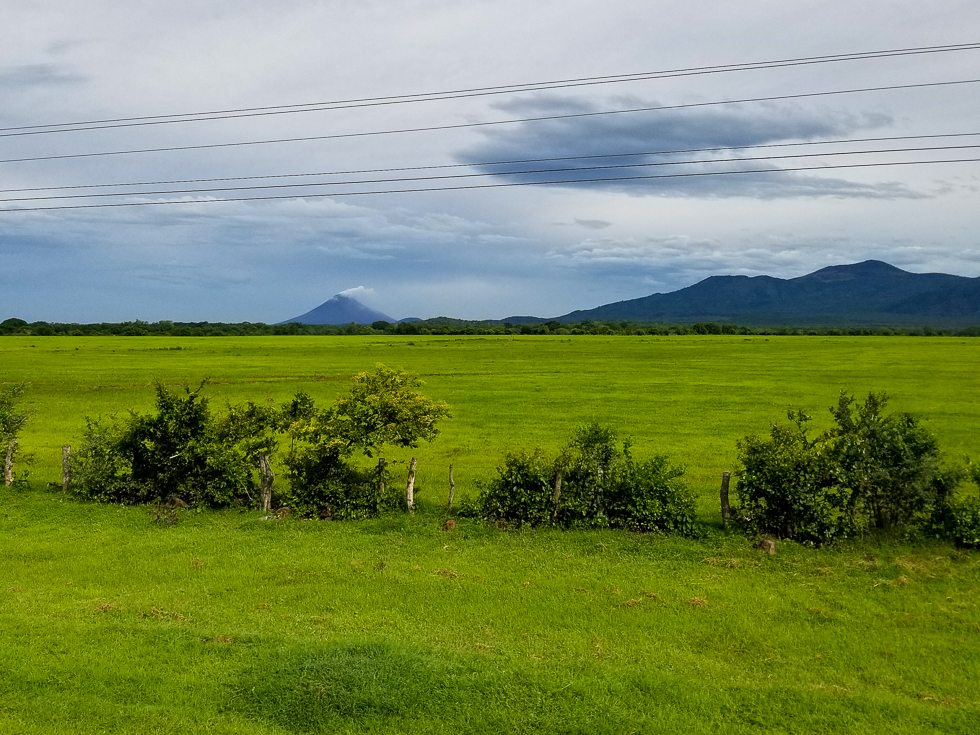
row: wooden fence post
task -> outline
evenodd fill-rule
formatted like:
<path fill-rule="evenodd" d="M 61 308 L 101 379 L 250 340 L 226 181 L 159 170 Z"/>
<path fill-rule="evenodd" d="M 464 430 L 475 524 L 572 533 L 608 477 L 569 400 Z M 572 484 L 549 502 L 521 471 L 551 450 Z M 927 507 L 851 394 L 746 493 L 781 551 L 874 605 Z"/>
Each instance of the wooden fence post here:
<path fill-rule="evenodd" d="M 556 520 L 559 502 L 562 486 L 562 469 L 559 468 L 556 475 L 553 497 L 553 507 L 551 515 L 551 523 L 554 524 Z"/>
<path fill-rule="evenodd" d="M 412 457 L 410 465 L 406 490 L 406 498 L 407 508 L 409 512 L 414 512 L 414 487 L 417 462 L 417 457 Z"/>
<path fill-rule="evenodd" d="M 383 500 L 386 488 L 385 483 L 385 475 L 384 475 L 386 463 L 385 459 L 383 457 L 379 457 L 378 464 L 379 501 Z"/>
<path fill-rule="evenodd" d="M 4 477 L 5 485 L 9 486 L 13 484 L 13 464 L 14 452 L 17 445 L 17 440 L 10 440 L 7 450 L 4 471 Z"/>
<path fill-rule="evenodd" d="M 272 489 L 274 480 L 274 476 L 271 470 L 269 455 L 265 453 L 258 454 L 260 477 L 261 506 L 263 512 L 269 512 L 271 508 Z"/>
<path fill-rule="evenodd" d="M 70 455 L 71 449 L 70 445 L 63 445 L 62 450 L 62 472 L 63 476 L 62 481 L 62 487 L 63 491 L 67 492 L 71 481 L 71 474 Z"/>
<path fill-rule="evenodd" d="M 454 463 L 451 463 L 449 467 L 449 484 L 450 488 L 449 495 L 448 507 L 447 512 L 451 513 L 454 499 L 455 489 L 455 484 L 453 475 L 453 471 Z"/>
<path fill-rule="evenodd" d="M 731 512 L 729 502 L 729 486 L 731 471 L 724 471 L 723 473 L 720 491 L 720 500 L 723 525 L 727 529 L 731 516 Z"/>

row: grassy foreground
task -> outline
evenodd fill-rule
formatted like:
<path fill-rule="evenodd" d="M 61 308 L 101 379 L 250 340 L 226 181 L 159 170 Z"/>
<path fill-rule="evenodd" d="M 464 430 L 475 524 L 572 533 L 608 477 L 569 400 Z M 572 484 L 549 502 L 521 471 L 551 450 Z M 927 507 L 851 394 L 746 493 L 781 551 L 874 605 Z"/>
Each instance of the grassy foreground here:
<path fill-rule="evenodd" d="M 978 451 L 980 340 L 952 338 L 709 337 L 659 338 L 45 338 L 0 338 L 0 382 L 28 381 L 34 418 L 20 445 L 36 456 L 31 490 L 0 490 L 0 733 L 285 733 L 300 732 L 375 733 L 703 733 L 971 733 L 980 731 L 980 555 L 943 545 L 867 545 L 817 551 L 783 543 L 773 558 L 714 528 L 703 542 L 612 532 L 502 532 L 463 521 L 452 531 L 442 531 L 446 466 L 455 460 L 458 491 L 471 494 L 509 447 L 557 449 L 574 427 L 593 417 L 637 438 L 637 455 L 664 452 L 688 466 L 688 477 L 702 497 L 704 520 L 716 523 L 718 476 L 732 465 L 739 436 L 763 432 L 793 404 L 810 408 L 822 428 L 838 391 L 887 390 L 894 408 L 924 413 L 951 459 Z M 347 387 L 346 377 L 380 362 L 423 374 L 428 396 L 451 403 L 454 413 L 436 442 L 420 449 L 423 513 L 356 523 L 258 520 L 258 512 L 183 513 L 176 525 L 155 524 L 152 510 L 80 504 L 42 487 L 60 480 L 60 446 L 77 442 L 86 417 L 152 406 L 151 380 L 192 384 L 209 375 L 212 402 L 284 400 L 300 389 L 325 402 Z"/>
<path fill-rule="evenodd" d="M 466 523 L 444 532 L 437 512 L 345 524 L 286 520 L 261 522 L 251 513 L 192 514 L 169 526 L 154 524 L 151 510 L 75 504 L 52 493 L 21 492 L 6 496 L 0 519 L 4 582 L 0 594 L 0 731 L 23 733 L 286 733 L 290 732 L 413 733 L 559 732 L 570 733 L 726 732 L 971 733 L 980 725 L 980 612 L 976 595 L 980 556 L 940 546 L 813 550 L 783 543 L 774 558 L 755 550 L 742 538 L 720 534 L 701 542 L 619 533 L 501 532 Z"/>

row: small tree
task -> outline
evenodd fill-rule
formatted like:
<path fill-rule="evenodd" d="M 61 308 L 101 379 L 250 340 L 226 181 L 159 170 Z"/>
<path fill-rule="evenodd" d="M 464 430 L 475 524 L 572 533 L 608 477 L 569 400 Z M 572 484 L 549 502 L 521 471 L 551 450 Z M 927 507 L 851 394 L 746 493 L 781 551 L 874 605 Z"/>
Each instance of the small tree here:
<path fill-rule="evenodd" d="M 423 384 L 417 375 L 378 364 L 373 372 L 353 375 L 354 386 L 348 394 L 337 398 L 333 407 L 318 411 L 307 396 L 300 394 L 288 405 L 283 407 L 283 424 L 287 423 L 292 445 L 286 459 L 291 488 L 290 502 L 304 514 L 335 518 L 353 518 L 374 515 L 384 506 L 396 504 L 394 497 L 381 497 L 380 486 L 390 487 L 382 462 L 380 478 L 375 469 L 357 469 L 354 462 L 357 454 L 370 458 L 383 453 L 386 446 L 417 447 L 421 441 L 431 441 L 438 433 L 438 422 L 449 415 L 448 404 L 430 400 L 416 390 Z"/>
<path fill-rule="evenodd" d="M 0 463 L 4 464 L 5 481 L 8 485 L 12 480 L 11 471 L 16 442 L 21 431 L 27 423 L 30 416 L 29 412 L 19 409 L 18 405 L 27 387 L 23 384 L 16 384 L 0 390 Z"/>

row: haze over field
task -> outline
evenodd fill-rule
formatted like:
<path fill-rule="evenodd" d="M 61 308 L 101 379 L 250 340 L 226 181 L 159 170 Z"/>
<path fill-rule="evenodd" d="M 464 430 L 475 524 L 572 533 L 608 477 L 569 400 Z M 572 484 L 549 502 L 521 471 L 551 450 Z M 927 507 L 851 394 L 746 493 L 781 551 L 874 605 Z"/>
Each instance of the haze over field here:
<path fill-rule="evenodd" d="M 0 209 L 267 196 L 287 197 L 254 201 L 0 212 L 0 318 L 79 322 L 132 320 L 281 321 L 335 294 L 356 288 L 357 300 L 384 314 L 481 319 L 520 314 L 553 315 L 680 289 L 713 275 L 797 277 L 831 265 L 877 259 L 913 272 L 980 276 L 980 166 L 977 161 L 812 170 L 819 166 L 980 158 L 979 141 L 980 98 L 980 49 L 543 89 L 398 104 L 53 133 L 14 127 L 357 99 L 979 41 L 980 6 L 968 0 L 870 2 L 749 0 L 741 3 L 553 0 L 451 3 L 444 0 L 247 2 L 140 4 L 13 1 L 5 4 L 0 32 L 0 200 Z M 383 180 L 344 187 L 342 192 L 566 181 L 562 184 L 327 197 L 330 187 L 270 189 L 270 185 Z M 726 104 L 713 103 L 938 82 L 968 83 Z M 956 134 L 952 137 L 794 146 L 787 144 Z M 121 183 L 141 186 L 29 192 L 25 189 Z M 125 197 L 25 200 L 32 197 L 113 192 Z M 153 185 L 143 183 L 260 176 L 281 178 Z M 320 136 L 315 140 L 228 146 L 224 144 Z M 836 157 L 842 151 L 897 149 L 906 151 Z M 185 148 L 159 152 L 89 155 L 151 148 Z M 807 158 L 732 161 L 793 153 Z M 557 168 L 628 165 L 573 173 Z M 463 174 L 471 178 L 391 181 Z M 266 187 L 200 192 L 217 186 Z M 295 174 L 358 172 L 332 177 Z"/>

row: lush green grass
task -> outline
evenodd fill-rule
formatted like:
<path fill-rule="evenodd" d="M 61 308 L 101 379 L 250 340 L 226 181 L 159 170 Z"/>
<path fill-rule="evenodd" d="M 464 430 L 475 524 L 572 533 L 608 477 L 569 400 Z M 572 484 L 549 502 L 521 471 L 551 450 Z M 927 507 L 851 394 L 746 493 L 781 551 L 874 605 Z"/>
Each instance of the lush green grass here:
<path fill-rule="evenodd" d="M 0 547 L 5 569 L 0 598 L 0 731 L 24 733 L 165 732 L 266 733 L 317 730 L 325 732 L 582 732 L 723 732 L 970 733 L 980 724 L 980 616 L 976 595 L 980 556 L 938 546 L 813 550 L 785 544 L 770 558 L 737 536 L 716 535 L 702 542 L 611 532 L 500 532 L 465 522 L 446 532 L 437 513 L 353 523 L 258 521 L 254 513 L 185 514 L 175 526 L 154 525 L 151 510 L 76 504 L 53 493 L 13 492 L 0 513 Z"/>
<path fill-rule="evenodd" d="M 441 531 L 446 466 L 454 457 L 461 491 L 488 474 L 508 447 L 557 448 L 573 427 L 594 417 L 637 437 L 639 453 L 665 452 L 689 466 L 689 476 L 702 495 L 704 520 L 717 522 L 717 478 L 733 461 L 737 437 L 765 429 L 791 405 L 807 406 L 825 426 L 837 391 L 888 390 L 895 407 L 924 413 L 950 455 L 976 452 L 978 340 L 944 338 L 589 338 L 220 338 L 0 338 L 0 381 L 29 381 L 34 420 L 21 445 L 37 455 L 33 490 L 4 490 L 0 519 L 0 733 L 548 732 L 581 733 L 713 732 L 970 733 L 980 731 L 980 612 L 977 601 L 980 555 L 943 545 L 882 545 L 814 550 L 783 543 L 774 558 L 714 529 L 703 542 L 612 532 L 501 532 L 464 521 L 453 531 Z M 345 378 L 379 361 L 424 374 L 429 396 L 450 402 L 455 414 L 435 443 L 420 450 L 423 513 L 358 523 L 257 520 L 257 512 L 183 513 L 175 525 L 156 524 L 152 510 L 80 504 L 38 485 L 60 479 L 60 445 L 78 441 L 84 416 L 151 407 L 151 379 L 188 384 L 210 375 L 213 401 L 283 400 L 300 388 L 327 402 L 347 385 Z"/>
<path fill-rule="evenodd" d="M 507 449 L 538 446 L 556 451 L 574 427 L 594 418 L 636 438 L 638 454 L 666 453 L 687 466 L 689 479 L 711 505 L 723 470 L 732 468 L 738 437 L 763 432 L 791 406 L 810 408 L 819 427 L 829 425 L 829 410 L 841 388 L 857 394 L 883 389 L 893 396 L 892 408 L 923 413 L 953 460 L 977 452 L 976 429 L 980 422 L 980 386 L 973 376 L 980 361 L 980 340 L 964 338 L 844 337 L 440 337 L 66 338 L 0 337 L 0 381 L 30 381 L 29 398 L 38 413 L 22 440 L 23 450 L 37 454 L 36 478 L 44 482 L 60 481 L 60 445 L 77 443 L 86 417 L 151 407 L 153 398 L 150 382 L 195 384 L 206 376 L 215 384 L 206 390 L 217 407 L 225 400 L 283 401 L 300 389 L 327 403 L 349 385 L 347 378 L 380 362 L 423 374 L 428 396 L 449 402 L 455 413 L 436 442 L 419 450 L 422 498 L 446 498 L 448 463 L 453 460 L 460 493 L 472 492 L 474 480 L 488 475 Z"/>

